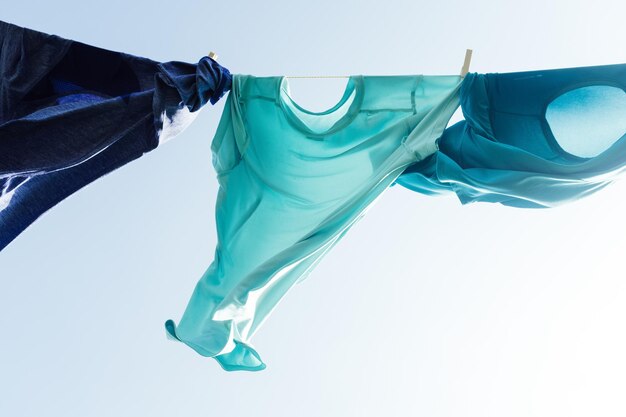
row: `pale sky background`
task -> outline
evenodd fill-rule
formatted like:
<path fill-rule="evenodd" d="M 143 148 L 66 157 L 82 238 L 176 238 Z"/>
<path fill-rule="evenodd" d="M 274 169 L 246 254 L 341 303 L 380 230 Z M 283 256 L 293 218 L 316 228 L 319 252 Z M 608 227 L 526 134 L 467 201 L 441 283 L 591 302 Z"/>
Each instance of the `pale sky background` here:
<path fill-rule="evenodd" d="M 269 367 L 260 373 L 229 373 L 184 345 L 166 340 L 163 323 L 168 317 L 178 321 L 196 283 L 212 259 L 215 242 L 214 208 L 217 186 L 209 149 L 225 101 L 206 107 L 188 130 L 153 152 L 99 180 L 53 208 L 0 253 L 0 416 L 126 417 L 197 416 L 426 416 L 431 417 L 626 416 L 626 333 L 624 322 L 626 315 L 626 180 L 583 200 L 554 210 L 523 210 L 484 203 L 462 206 L 455 197 L 426 197 L 397 186 L 388 190 L 307 279 L 289 293 L 252 341 Z M 453 74 L 459 72 L 466 47 L 474 49 L 472 72 L 505 72 L 626 62 L 624 1 L 459 1 L 237 1 L 219 2 L 30 0 L 21 2 L 2 0 L 0 20 L 106 48 L 164 61 L 175 60 L 194 62 L 212 49 L 232 72 L 259 75 L 386 74 Z M 340 98 L 346 80 L 290 80 L 292 94 L 300 105 L 316 111 L 329 107 Z"/>

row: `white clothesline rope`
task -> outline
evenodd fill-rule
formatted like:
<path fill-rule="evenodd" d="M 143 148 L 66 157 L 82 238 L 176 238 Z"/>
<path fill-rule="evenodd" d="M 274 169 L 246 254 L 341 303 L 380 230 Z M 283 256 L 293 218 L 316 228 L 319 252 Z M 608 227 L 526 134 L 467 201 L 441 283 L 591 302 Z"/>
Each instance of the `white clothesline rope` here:
<path fill-rule="evenodd" d="M 461 77 L 465 77 L 469 71 L 471 61 L 472 53 L 472 49 L 467 49 L 465 55 L 464 62 L 460 74 Z M 298 78 L 303 79 L 326 78 L 349 78 L 349 75 L 314 75 L 310 76 L 285 76 L 285 78 L 291 78 L 293 79 Z M 212 51 L 207 55 L 211 58 L 216 61 L 218 56 L 215 52 Z"/>

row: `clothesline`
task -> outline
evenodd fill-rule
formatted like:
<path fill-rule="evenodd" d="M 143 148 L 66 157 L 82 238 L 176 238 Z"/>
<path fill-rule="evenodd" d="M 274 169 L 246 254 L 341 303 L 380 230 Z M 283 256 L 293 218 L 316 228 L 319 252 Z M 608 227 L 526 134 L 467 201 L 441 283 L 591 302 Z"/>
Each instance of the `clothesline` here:
<path fill-rule="evenodd" d="M 350 78 L 350 75 L 293 75 L 289 75 L 284 78 L 297 79 L 341 79 Z M 469 71 L 471 61 L 472 53 L 472 49 L 467 49 L 465 55 L 464 62 L 460 74 L 461 77 L 465 77 Z M 217 61 L 218 55 L 212 51 L 207 55 L 211 58 Z M 442 75 L 445 76 L 456 76 L 454 75 Z"/>

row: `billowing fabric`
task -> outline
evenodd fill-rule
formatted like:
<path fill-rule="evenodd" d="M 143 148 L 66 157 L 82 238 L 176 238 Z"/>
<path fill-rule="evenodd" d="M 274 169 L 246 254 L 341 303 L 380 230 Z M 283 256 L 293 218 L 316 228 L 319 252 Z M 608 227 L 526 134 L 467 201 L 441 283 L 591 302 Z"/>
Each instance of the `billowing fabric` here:
<path fill-rule="evenodd" d="M 145 58 L 95 47 L 0 21 L 0 251 L 44 212 L 85 185 L 152 150 L 165 140 L 179 133 L 196 117 L 196 112 L 207 102 L 215 103 L 231 86 L 230 72 L 206 56 L 196 64 L 173 61 L 161 63 Z"/>
<path fill-rule="evenodd" d="M 626 64 L 495 74 L 468 74 L 462 85 L 460 100 L 465 120 L 447 128 L 438 143 L 440 149 L 428 158 L 408 168 L 396 182 L 400 185 L 424 194 L 456 193 L 462 203 L 483 202 L 496 202 L 508 206 L 534 208 L 550 207 L 576 200 L 601 189 L 623 174 L 626 163 Z"/>
<path fill-rule="evenodd" d="M 408 166 L 436 152 L 436 142 L 458 105 L 461 76 L 353 76 L 349 78 L 344 95 L 337 105 L 325 112 L 313 113 L 301 108 L 290 98 L 287 80 L 282 77 L 255 77 L 247 75 L 235 75 L 231 92 L 212 144 L 213 161 L 219 183 L 216 212 L 218 242 L 213 262 L 199 280 L 177 327 L 171 319 L 165 323 L 169 335 L 185 343 L 201 355 L 215 358 L 224 369 L 256 371 L 266 367 L 250 341 L 270 312 L 293 285 L 307 276 L 320 260 L 363 215 L 366 210 Z"/>

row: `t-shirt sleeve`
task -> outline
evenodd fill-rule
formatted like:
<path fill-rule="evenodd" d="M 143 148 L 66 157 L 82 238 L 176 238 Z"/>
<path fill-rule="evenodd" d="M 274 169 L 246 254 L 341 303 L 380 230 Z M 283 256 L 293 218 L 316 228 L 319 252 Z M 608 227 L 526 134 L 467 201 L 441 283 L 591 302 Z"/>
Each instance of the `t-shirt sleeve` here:
<path fill-rule="evenodd" d="M 241 159 L 241 154 L 235 138 L 235 130 L 233 124 L 232 110 L 231 107 L 233 98 L 231 92 L 225 104 L 225 106 L 220 121 L 211 145 L 212 157 L 213 166 L 217 173 L 218 177 L 224 175 L 237 166 Z"/>

